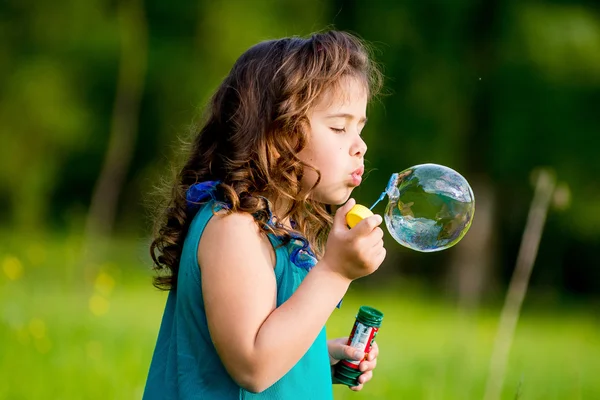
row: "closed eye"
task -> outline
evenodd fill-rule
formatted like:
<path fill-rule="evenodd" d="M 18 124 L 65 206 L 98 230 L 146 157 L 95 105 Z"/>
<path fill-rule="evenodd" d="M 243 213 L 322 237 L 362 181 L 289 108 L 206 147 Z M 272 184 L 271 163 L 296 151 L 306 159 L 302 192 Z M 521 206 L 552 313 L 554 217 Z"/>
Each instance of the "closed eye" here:
<path fill-rule="evenodd" d="M 330 129 L 336 133 L 342 133 L 346 132 L 346 129 L 344 128 L 339 129 L 339 128 L 330 127 Z"/>

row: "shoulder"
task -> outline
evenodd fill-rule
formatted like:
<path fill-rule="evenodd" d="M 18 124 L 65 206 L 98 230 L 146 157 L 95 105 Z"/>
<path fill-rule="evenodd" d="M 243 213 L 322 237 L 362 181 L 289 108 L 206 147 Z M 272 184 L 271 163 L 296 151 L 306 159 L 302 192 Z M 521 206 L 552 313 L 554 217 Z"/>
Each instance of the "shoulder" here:
<path fill-rule="evenodd" d="M 224 244 L 231 242 L 236 242 L 240 240 L 257 243 L 262 241 L 263 235 L 254 219 L 250 214 L 236 212 L 232 213 L 221 210 L 216 213 L 209 221 L 206 225 L 202 240 Z"/>
<path fill-rule="evenodd" d="M 274 267 L 276 261 L 274 249 L 265 233 L 260 229 L 252 216 L 247 213 L 219 211 L 210 219 L 206 226 L 198 247 L 198 261 L 202 266 L 202 260 L 214 259 L 213 255 L 221 259 L 229 254 L 244 255 L 251 257 L 263 258 Z M 222 253 L 219 255 L 214 253 Z"/>

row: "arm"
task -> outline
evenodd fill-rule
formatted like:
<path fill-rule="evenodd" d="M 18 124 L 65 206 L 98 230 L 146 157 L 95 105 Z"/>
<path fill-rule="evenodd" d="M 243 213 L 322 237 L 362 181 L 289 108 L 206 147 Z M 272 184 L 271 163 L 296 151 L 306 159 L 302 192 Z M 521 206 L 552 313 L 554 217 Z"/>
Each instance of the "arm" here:
<path fill-rule="evenodd" d="M 209 329 L 216 349 L 225 367 L 233 379 L 241 386 L 252 392 L 259 392 L 267 388 L 283 376 L 303 356 L 315 339 L 352 280 L 372 272 L 379 266 L 385 254 L 374 257 L 373 252 L 381 253 L 382 246 L 371 245 L 381 240 L 375 226 L 382 222 L 380 217 L 372 217 L 361 222 L 362 227 L 347 237 L 335 238 L 333 245 L 328 242 L 326 256 L 314 267 L 294 294 L 280 307 L 276 309 L 276 283 L 273 271 L 273 261 L 265 237 L 259 231 L 251 216 L 242 214 L 213 217 L 207 226 L 199 246 L 198 252 L 202 273 L 202 286 Z M 356 263 L 356 257 L 360 260 L 366 259 L 377 260 L 366 265 Z M 351 205 L 346 204 L 338 212 L 346 213 Z M 362 255 L 351 249 L 365 247 Z M 355 262 L 348 266 L 348 260 L 353 258 Z M 344 227 L 346 235 L 351 231 Z M 371 240 L 365 245 L 365 237 Z M 329 260 L 339 260 L 335 264 Z"/>

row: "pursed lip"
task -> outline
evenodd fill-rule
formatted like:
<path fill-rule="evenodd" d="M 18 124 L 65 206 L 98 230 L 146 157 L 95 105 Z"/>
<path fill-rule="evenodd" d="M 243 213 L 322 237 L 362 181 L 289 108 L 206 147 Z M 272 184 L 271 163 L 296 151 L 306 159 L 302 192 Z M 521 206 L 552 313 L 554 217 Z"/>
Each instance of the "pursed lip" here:
<path fill-rule="evenodd" d="M 364 172 L 364 166 L 361 166 L 350 174 L 351 180 L 351 185 L 355 187 L 360 185 L 362 181 L 362 176 Z"/>
<path fill-rule="evenodd" d="M 353 171 L 351 175 L 355 175 L 361 177 L 363 177 L 362 176 L 364 172 L 364 166 L 362 166 Z"/>

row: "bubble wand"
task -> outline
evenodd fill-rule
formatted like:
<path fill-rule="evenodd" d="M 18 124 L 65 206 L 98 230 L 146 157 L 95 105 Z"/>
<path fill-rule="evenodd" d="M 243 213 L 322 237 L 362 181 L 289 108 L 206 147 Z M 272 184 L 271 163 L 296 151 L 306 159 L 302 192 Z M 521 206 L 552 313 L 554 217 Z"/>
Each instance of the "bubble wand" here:
<path fill-rule="evenodd" d="M 393 173 L 385 189 L 380 196 L 370 208 L 368 208 L 360 204 L 356 204 L 346 215 L 346 221 L 349 227 L 352 228 L 359 222 L 363 219 L 369 216 L 373 215 L 372 211 L 375 206 L 384 199 L 386 195 L 391 196 L 389 193 L 394 186 L 397 181 L 399 173 Z"/>

